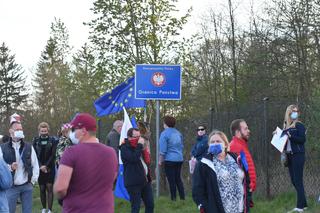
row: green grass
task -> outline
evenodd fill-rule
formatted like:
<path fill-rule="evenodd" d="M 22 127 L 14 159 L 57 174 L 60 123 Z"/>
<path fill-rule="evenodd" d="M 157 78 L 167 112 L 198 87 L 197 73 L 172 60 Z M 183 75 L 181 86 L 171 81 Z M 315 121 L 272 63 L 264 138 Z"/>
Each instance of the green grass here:
<path fill-rule="evenodd" d="M 285 213 L 295 207 L 295 193 L 286 193 L 275 197 L 269 200 L 263 198 L 255 197 L 254 199 L 255 207 L 251 209 L 251 213 Z M 188 195 L 185 201 L 180 201 L 179 199 L 175 202 L 170 201 L 169 196 L 161 196 L 160 198 L 155 200 L 155 213 L 194 213 L 198 211 L 191 197 Z M 116 199 L 115 204 L 115 213 L 130 213 L 130 203 L 124 200 L 120 199 Z M 308 198 L 308 202 L 309 208 L 304 212 L 311 213 L 320 213 L 320 203 L 317 203 L 315 198 Z M 34 195 L 34 199 L 33 212 L 38 213 L 42 208 L 40 201 L 39 194 L 39 188 L 35 186 Z M 57 213 L 62 211 L 58 204 L 55 199 L 54 204 L 53 212 Z M 142 213 L 144 212 L 143 208 L 139 211 Z"/>
<path fill-rule="evenodd" d="M 295 207 L 295 193 L 286 193 L 269 200 L 256 198 L 254 201 L 256 206 L 249 211 L 252 213 L 285 213 Z M 185 201 L 180 201 L 174 202 L 170 201 L 168 197 L 161 197 L 155 201 L 155 213 L 168 213 L 172 212 L 177 213 L 191 213 L 198 212 L 195 204 L 189 196 Z M 320 204 L 316 202 L 314 198 L 308 198 L 308 204 L 309 206 L 307 211 L 304 212 L 308 213 L 320 213 Z M 116 200 L 116 213 L 130 212 L 130 206 L 128 202 L 120 200 Z M 139 212 L 144 212 L 143 210 Z"/>
<path fill-rule="evenodd" d="M 261 199 L 257 198 L 257 202 L 255 202 L 255 206 L 252 210 L 253 213 L 271 213 L 269 212 L 276 213 L 284 213 L 294 208 L 296 203 L 296 194 L 291 192 L 289 193 L 282 194 L 273 198 L 269 200 L 265 199 Z M 316 198 L 309 197 L 308 199 L 307 197 L 308 206 L 308 210 L 304 211 L 306 212 L 311 213 L 320 213 L 320 203 L 316 202 Z"/>

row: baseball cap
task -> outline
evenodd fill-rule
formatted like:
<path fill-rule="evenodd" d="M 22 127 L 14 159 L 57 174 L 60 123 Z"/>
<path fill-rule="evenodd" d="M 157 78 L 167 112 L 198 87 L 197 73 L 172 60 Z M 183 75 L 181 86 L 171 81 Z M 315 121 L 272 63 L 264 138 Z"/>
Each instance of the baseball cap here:
<path fill-rule="evenodd" d="M 93 116 L 88 113 L 78 113 L 69 124 L 73 128 L 79 129 L 84 128 L 88 131 L 96 131 L 96 120 Z"/>
<path fill-rule="evenodd" d="M 21 116 L 16 113 L 14 113 L 14 114 L 10 116 L 10 125 L 12 125 L 14 123 L 20 123 L 21 121 Z"/>

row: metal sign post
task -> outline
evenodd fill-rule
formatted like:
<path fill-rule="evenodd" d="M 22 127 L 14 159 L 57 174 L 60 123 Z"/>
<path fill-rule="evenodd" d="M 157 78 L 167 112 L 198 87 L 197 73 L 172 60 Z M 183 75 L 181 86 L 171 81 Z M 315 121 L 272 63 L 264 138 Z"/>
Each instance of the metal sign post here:
<path fill-rule="evenodd" d="M 160 104 L 159 100 L 181 100 L 181 65 L 168 65 L 146 64 L 138 64 L 135 68 L 135 99 L 156 100 L 156 164 L 156 196 L 159 197 L 160 191 L 160 184 L 159 151 L 160 123 Z"/>
<path fill-rule="evenodd" d="M 156 174 L 157 172 L 156 179 L 156 197 L 159 197 L 160 187 L 160 176 L 159 159 L 159 146 L 160 128 L 160 104 L 159 100 L 156 100 L 156 147 Z"/>

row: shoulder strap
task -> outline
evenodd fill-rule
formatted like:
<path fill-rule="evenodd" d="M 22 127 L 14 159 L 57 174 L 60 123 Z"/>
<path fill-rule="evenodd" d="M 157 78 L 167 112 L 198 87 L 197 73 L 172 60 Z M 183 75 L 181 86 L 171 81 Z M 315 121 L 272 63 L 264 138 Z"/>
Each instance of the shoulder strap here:
<path fill-rule="evenodd" d="M 237 162 L 238 162 L 238 155 L 237 154 L 232 152 L 228 152 L 229 155 Z"/>

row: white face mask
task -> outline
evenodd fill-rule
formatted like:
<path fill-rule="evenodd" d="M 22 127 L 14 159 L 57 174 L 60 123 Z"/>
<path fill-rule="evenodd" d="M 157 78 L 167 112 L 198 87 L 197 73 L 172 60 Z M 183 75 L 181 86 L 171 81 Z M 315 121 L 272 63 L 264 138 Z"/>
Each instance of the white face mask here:
<path fill-rule="evenodd" d="M 25 137 L 23 131 L 21 130 L 16 130 L 18 131 L 14 131 L 14 138 L 18 139 L 19 140 L 24 138 Z"/>
<path fill-rule="evenodd" d="M 75 130 L 74 132 L 70 131 L 69 133 L 69 137 L 73 144 L 78 144 L 79 142 L 79 138 L 78 140 L 75 136 Z"/>

